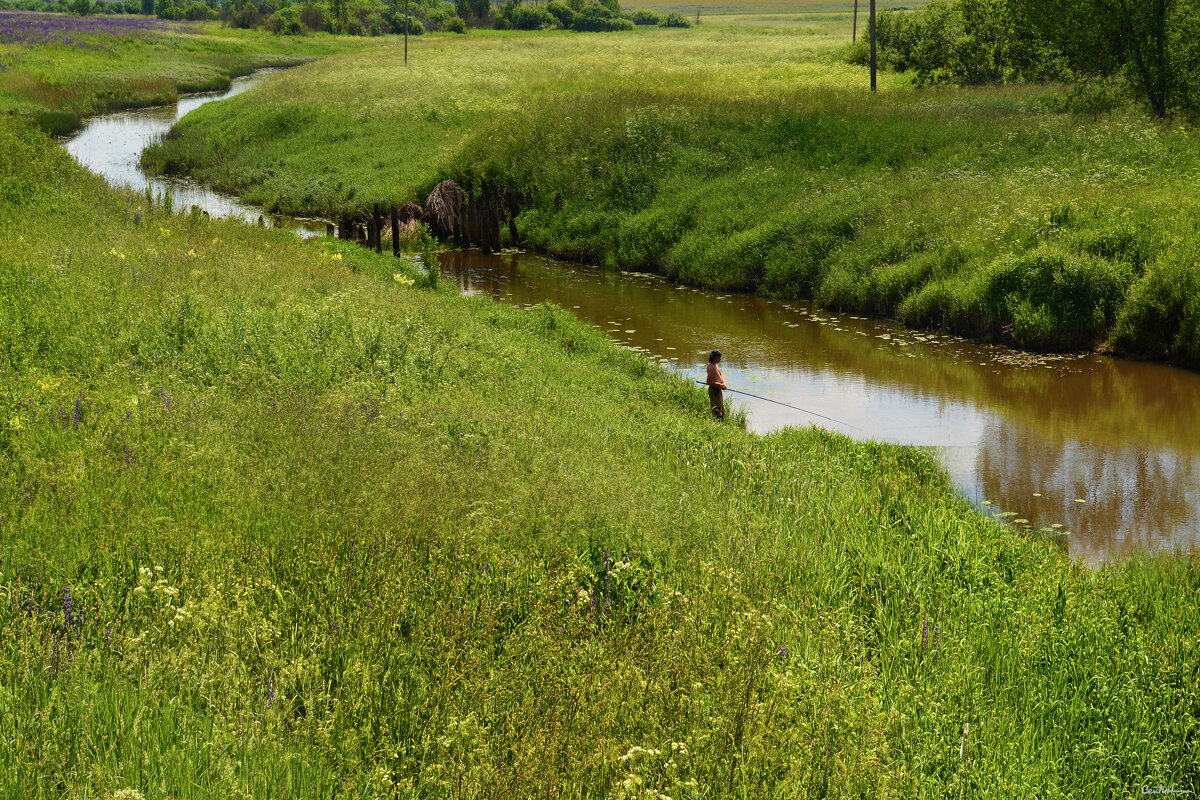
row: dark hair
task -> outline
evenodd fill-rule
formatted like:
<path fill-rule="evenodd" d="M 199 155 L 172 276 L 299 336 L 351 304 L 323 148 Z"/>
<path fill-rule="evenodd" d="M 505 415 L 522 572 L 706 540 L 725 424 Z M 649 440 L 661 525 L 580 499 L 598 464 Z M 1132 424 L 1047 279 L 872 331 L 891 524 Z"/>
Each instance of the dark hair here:
<path fill-rule="evenodd" d="M 722 355 L 719 350 L 713 349 L 709 355 L 709 363 L 714 363 Z"/>

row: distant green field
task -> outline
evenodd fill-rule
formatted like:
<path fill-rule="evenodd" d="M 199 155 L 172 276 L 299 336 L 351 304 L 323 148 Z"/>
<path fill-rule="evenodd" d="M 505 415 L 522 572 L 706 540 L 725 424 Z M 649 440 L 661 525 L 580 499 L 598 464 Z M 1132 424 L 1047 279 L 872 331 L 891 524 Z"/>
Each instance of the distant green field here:
<path fill-rule="evenodd" d="M 697 9 L 700 9 L 702 25 L 706 16 L 724 17 L 769 16 L 780 18 L 804 17 L 851 20 L 854 12 L 854 0 L 847 2 L 831 2 L 824 0 L 731 0 L 727 2 L 709 4 L 702 1 L 689 3 L 677 2 L 646 2 L 635 0 L 622 6 L 639 10 L 643 8 L 662 12 L 669 11 L 689 12 L 693 20 Z M 877 0 L 876 8 L 917 8 L 925 5 L 926 0 Z M 860 22 L 866 20 L 869 8 L 869 0 L 860 0 L 859 6 Z"/>
<path fill-rule="evenodd" d="M 18 113 L 34 117 L 47 131 L 64 132 L 78 126 L 83 117 L 108 110 L 173 102 L 180 93 L 226 88 L 231 78 L 268 66 L 290 66 L 340 50 L 363 45 L 363 40 L 325 36 L 281 37 L 264 32 L 233 29 L 213 23 L 168 23 L 141 17 L 85 17 L 0 11 L 0 113 Z"/>

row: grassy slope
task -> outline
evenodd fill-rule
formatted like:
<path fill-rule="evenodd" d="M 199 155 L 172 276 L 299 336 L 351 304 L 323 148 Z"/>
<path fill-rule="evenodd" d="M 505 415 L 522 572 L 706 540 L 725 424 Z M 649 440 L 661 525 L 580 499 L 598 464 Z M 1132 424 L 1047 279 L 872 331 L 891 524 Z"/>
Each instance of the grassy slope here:
<path fill-rule="evenodd" d="M 342 50 L 364 46 L 362 40 L 326 36 L 278 37 L 265 32 L 230 29 L 214 23 L 181 23 L 165 31 L 119 37 L 104 35 L 73 35 L 76 44 L 30 45 L 0 42 L 0 113 L 16 113 L 31 116 L 44 128 L 58 134 L 77 127 L 83 117 L 110 110 L 174 102 L 179 93 L 227 88 L 231 78 L 265 67 L 293 65 Z M 50 19 L 61 18 L 68 27 L 74 18 L 64 15 L 41 15 Z"/>
<path fill-rule="evenodd" d="M 486 173 L 537 191 L 540 205 L 519 223 L 527 243 L 553 252 L 622 267 L 655 270 L 694 284 L 815 298 L 817 302 L 1035 349 L 1103 348 L 1194 366 L 1200 362 L 1200 273 L 1195 266 L 1197 134 L 1131 118 L 1091 120 L 1052 111 L 1053 92 L 1037 88 L 916 92 L 899 76 L 885 75 L 881 97 L 867 97 L 865 72 L 834 60 L 848 18 L 815 14 L 791 25 L 715 24 L 687 31 L 642 30 L 616 36 L 546 35 L 471 36 L 422 40 L 406 73 L 381 54 L 339 56 L 267 83 L 239 100 L 202 109 L 146 160 L 161 171 L 190 173 L 280 211 L 337 211 L 417 198 L 446 175 L 471 185 Z"/>
<path fill-rule="evenodd" d="M 205 219 L 173 217 L 102 187 L 41 134 L 12 119 L 0 121 L 0 733 L 0 795 L 32 798 L 101 796 L 131 786 L 149 797 L 631 796 L 647 788 L 675 797 L 972 796 L 1110 797 L 1148 783 L 1198 785 L 1197 566 L 1184 559 L 1125 564 L 1097 574 L 1070 564 L 1048 544 L 1018 538 L 972 514 L 927 460 L 914 452 L 799 429 L 761 438 L 706 419 L 700 394 L 556 308 L 524 310 L 403 285 L 412 269 L 361 249 Z"/>

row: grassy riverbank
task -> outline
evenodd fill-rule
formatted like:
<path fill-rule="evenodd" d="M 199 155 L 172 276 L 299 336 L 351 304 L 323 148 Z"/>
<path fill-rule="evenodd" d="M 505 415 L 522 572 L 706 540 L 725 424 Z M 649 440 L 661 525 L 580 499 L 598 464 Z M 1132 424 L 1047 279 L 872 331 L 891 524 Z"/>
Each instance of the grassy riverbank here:
<path fill-rule="evenodd" d="M 1096 119 L 1062 111 L 1065 92 L 1050 88 L 917 91 L 900 76 L 885 75 L 879 97 L 866 94 L 867 73 L 838 60 L 850 19 L 815 6 L 811 17 L 783 26 L 765 16 L 680 31 L 639 31 L 608 37 L 515 34 L 422 40 L 407 71 L 380 54 L 339 56 L 268 82 L 243 98 L 202 109 L 179 125 L 176 135 L 146 158 L 161 171 L 190 173 L 279 211 L 337 213 L 381 201 L 419 199 L 438 180 L 449 175 L 470 186 L 486 175 L 537 191 L 539 205 L 519 221 L 522 236 L 530 246 L 607 265 L 656 271 L 696 285 L 816 299 L 819 303 L 1037 350 L 1100 349 L 1200 366 L 1200 278 L 1193 245 L 1200 221 L 1194 186 L 1200 135 L 1121 113 Z"/>
<path fill-rule="evenodd" d="M 1112 797 L 1151 783 L 1200 786 L 1196 565 L 1182 558 L 1126 563 L 1096 573 L 1068 563 L 1049 542 L 1025 539 L 980 518 L 956 498 L 928 460 L 915 452 L 801 429 L 759 438 L 707 419 L 700 393 L 556 308 L 519 309 L 416 286 L 413 268 L 361 249 L 145 207 L 143 197 L 112 193 L 26 122 L 0 119 L 0 741 L 0 795 L 26 798 L 95 797 L 135 788 L 147 798 L 458 796 L 684 797 L 977 796 Z"/>
<path fill-rule="evenodd" d="M 69 15 L 0 11 L 0 114 L 18 114 L 34 118 L 42 128 L 53 133 L 63 133 L 78 127 L 82 118 L 109 110 L 173 103 L 180 93 L 225 89 L 232 78 L 266 67 L 291 66 L 341 50 L 364 46 L 362 40 L 326 36 L 282 37 L 259 31 L 238 30 L 204 22 L 173 23 L 141 17 L 80 17 Z"/>

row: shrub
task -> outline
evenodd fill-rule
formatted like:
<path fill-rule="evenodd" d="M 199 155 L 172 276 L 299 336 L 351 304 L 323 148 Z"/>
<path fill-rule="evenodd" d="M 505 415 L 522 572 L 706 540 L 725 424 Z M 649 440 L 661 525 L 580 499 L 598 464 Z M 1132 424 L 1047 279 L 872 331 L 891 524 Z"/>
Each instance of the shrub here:
<path fill-rule="evenodd" d="M 556 19 L 559 27 L 565 29 L 570 29 L 574 21 L 575 13 L 570 6 L 560 0 L 551 0 L 546 9 L 548 13 Z"/>
<path fill-rule="evenodd" d="M 572 24 L 572 30 L 584 32 L 602 32 L 628 30 L 633 30 L 633 24 L 628 20 L 618 18 L 610 8 L 597 2 L 590 2 L 577 14 Z"/>
<path fill-rule="evenodd" d="M 628 19 L 636 25 L 658 25 L 662 17 L 656 12 L 645 9 L 638 9 L 629 14 Z"/>
<path fill-rule="evenodd" d="M 467 31 L 465 21 L 460 17 L 456 15 L 450 17 L 445 24 L 445 31 L 452 32 L 458 34 L 465 34 Z"/>
<path fill-rule="evenodd" d="M 539 30 L 549 27 L 553 27 L 556 23 L 555 18 L 550 15 L 546 8 L 539 6 L 528 6 L 506 3 L 501 13 L 501 18 L 506 23 L 506 27 L 517 30 Z"/>
<path fill-rule="evenodd" d="M 217 16 L 216 11 L 204 3 L 195 0 L 188 5 L 184 11 L 184 18 L 190 21 L 199 21 L 213 19 Z"/>
<path fill-rule="evenodd" d="M 680 12 L 672 12 L 663 16 L 657 23 L 658 27 L 671 28 L 688 28 L 692 27 L 692 23 Z"/>
<path fill-rule="evenodd" d="M 311 31 L 319 31 L 324 29 L 326 24 L 325 14 L 322 7 L 311 2 L 307 2 L 299 11 L 299 18 L 302 24 Z"/>
<path fill-rule="evenodd" d="M 304 35 L 306 30 L 301 21 L 299 10 L 294 6 L 287 6 L 275 12 L 266 22 L 265 27 L 272 32 L 279 35 Z"/>
<path fill-rule="evenodd" d="M 1021 347 L 1038 350 L 1057 348 L 1079 349 L 1093 347 L 1112 324 L 1133 279 L 1132 269 L 1127 264 L 1068 253 L 1048 244 L 1021 255 L 1002 257 L 991 264 L 980 277 L 979 294 L 984 309 L 994 325 L 1008 326 L 1013 340 Z"/>
<path fill-rule="evenodd" d="M 165 20 L 172 21 L 182 20 L 184 17 L 184 10 L 176 6 L 165 3 L 163 3 L 161 7 L 156 11 L 158 18 Z"/>

